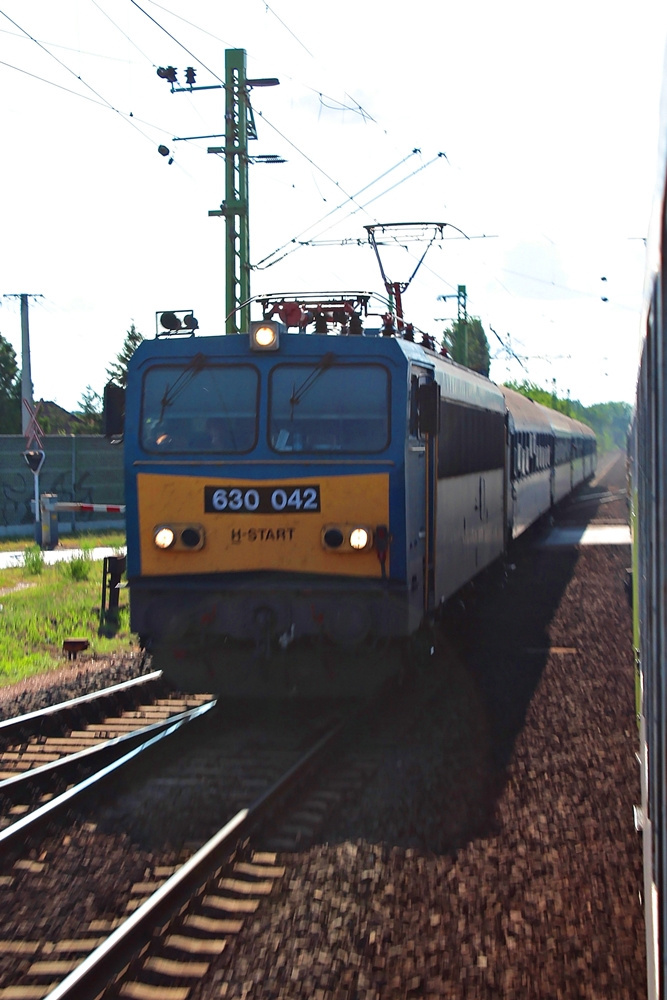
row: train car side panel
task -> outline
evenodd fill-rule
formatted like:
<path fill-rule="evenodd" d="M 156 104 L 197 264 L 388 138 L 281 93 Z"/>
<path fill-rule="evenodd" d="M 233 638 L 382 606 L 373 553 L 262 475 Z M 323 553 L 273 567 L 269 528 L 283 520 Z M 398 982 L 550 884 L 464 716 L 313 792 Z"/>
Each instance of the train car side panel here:
<path fill-rule="evenodd" d="M 437 462 L 435 573 L 434 597 L 436 604 L 443 602 L 501 555 L 504 549 L 505 487 L 505 406 L 503 396 L 497 386 L 475 373 L 450 366 L 435 373 L 441 387 L 441 407 Z"/>
<path fill-rule="evenodd" d="M 502 468 L 464 476 L 449 477 L 438 482 L 437 504 L 438 516 L 436 547 L 436 573 L 435 594 L 437 601 L 443 602 L 485 568 L 502 555 L 504 546 L 503 518 L 504 508 L 504 472 Z"/>
<path fill-rule="evenodd" d="M 508 457 L 508 489 L 507 512 L 509 537 L 516 538 L 526 530 L 550 509 L 552 502 L 552 485 L 553 433 L 549 411 L 532 400 L 504 387 L 503 391 L 507 407 Z"/>

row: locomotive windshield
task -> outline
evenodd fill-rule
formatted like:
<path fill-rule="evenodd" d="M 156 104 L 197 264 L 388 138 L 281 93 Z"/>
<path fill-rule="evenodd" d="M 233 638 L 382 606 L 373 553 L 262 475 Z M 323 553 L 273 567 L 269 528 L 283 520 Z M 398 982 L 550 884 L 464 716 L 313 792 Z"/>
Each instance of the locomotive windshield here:
<path fill-rule="evenodd" d="M 256 444 L 259 377 L 256 369 L 248 365 L 212 365 L 204 362 L 196 364 L 196 357 L 189 365 L 168 365 L 152 367 L 144 376 L 142 406 L 141 443 L 146 450 L 163 453 L 185 451 L 238 453 L 250 451 Z"/>
<path fill-rule="evenodd" d="M 384 450 L 389 442 L 389 372 L 379 365 L 337 365 L 332 355 L 326 355 L 318 365 L 277 365 L 271 373 L 269 399 L 269 438 L 272 449 L 279 452 L 301 451 L 374 453 Z"/>

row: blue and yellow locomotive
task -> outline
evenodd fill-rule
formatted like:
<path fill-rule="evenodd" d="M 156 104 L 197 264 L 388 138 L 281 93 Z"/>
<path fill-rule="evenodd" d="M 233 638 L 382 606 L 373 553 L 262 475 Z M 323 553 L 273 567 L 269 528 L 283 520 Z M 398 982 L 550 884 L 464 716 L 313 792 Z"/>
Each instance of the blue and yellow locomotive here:
<path fill-rule="evenodd" d="M 368 691 L 398 668 L 394 654 L 451 595 L 504 552 L 507 538 L 519 533 L 509 522 L 532 471 L 555 480 L 555 429 L 549 439 L 539 406 L 543 462 L 531 469 L 509 461 L 519 439 L 507 430 L 508 401 L 498 385 L 403 337 L 360 332 L 370 296 L 357 293 L 317 305 L 316 332 L 289 332 L 284 322 L 258 321 L 246 335 L 157 337 L 140 345 L 129 364 L 124 438 L 131 626 L 169 676 L 186 688 L 210 688 L 227 694 L 344 694 Z M 574 442 L 587 433 L 572 421 L 568 488 L 576 463 Z M 527 444 L 530 437 L 524 411 L 517 420 Z M 545 510 L 557 498 L 546 489 Z M 530 520 L 545 512 L 531 505 Z M 280 314 L 292 318 L 284 303 Z"/>

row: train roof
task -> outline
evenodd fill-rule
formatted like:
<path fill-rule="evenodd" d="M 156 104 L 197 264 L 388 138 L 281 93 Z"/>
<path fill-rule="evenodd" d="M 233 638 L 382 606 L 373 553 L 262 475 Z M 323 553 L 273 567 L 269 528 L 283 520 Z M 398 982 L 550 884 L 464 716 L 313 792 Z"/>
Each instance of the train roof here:
<path fill-rule="evenodd" d="M 487 409 L 504 413 L 505 405 L 502 393 L 499 387 L 487 377 L 456 363 L 450 358 L 400 338 L 395 338 L 403 353 L 411 360 L 434 369 L 435 378 L 440 386 L 442 395 L 451 401 L 469 405 L 481 406 Z"/>
<path fill-rule="evenodd" d="M 517 430 L 552 433 L 558 436 L 570 436 L 574 434 L 584 436 L 595 437 L 594 431 L 588 426 L 567 416 L 559 411 L 544 406 L 515 391 L 503 386 L 502 390 L 509 413 Z"/>
<path fill-rule="evenodd" d="M 517 392 L 503 386 L 501 390 L 504 396 L 507 409 L 514 423 L 515 428 L 520 431 L 532 431 L 548 433 L 553 430 L 548 408 Z"/>
<path fill-rule="evenodd" d="M 555 410 L 550 410 L 553 429 L 556 434 L 569 435 L 576 433 L 582 436 L 596 437 L 594 431 L 588 426 Z"/>

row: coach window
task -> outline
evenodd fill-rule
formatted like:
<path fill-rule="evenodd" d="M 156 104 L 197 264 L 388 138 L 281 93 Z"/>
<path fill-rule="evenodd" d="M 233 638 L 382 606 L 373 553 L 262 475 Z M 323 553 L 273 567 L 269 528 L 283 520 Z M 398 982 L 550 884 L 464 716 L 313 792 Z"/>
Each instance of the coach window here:
<path fill-rule="evenodd" d="M 325 364 L 326 357 L 316 364 L 279 365 L 271 372 L 269 388 L 269 443 L 278 452 L 304 451 L 321 453 L 332 452 L 374 453 L 384 450 L 390 442 L 390 382 L 388 370 L 379 365 L 338 365 L 333 357 Z"/>
<path fill-rule="evenodd" d="M 145 373 L 143 385 L 141 431 L 141 444 L 146 451 L 160 453 L 240 453 L 249 451 L 256 445 L 259 378 L 256 368 L 248 365 L 211 365 L 204 360 L 197 363 L 155 366 Z"/>

